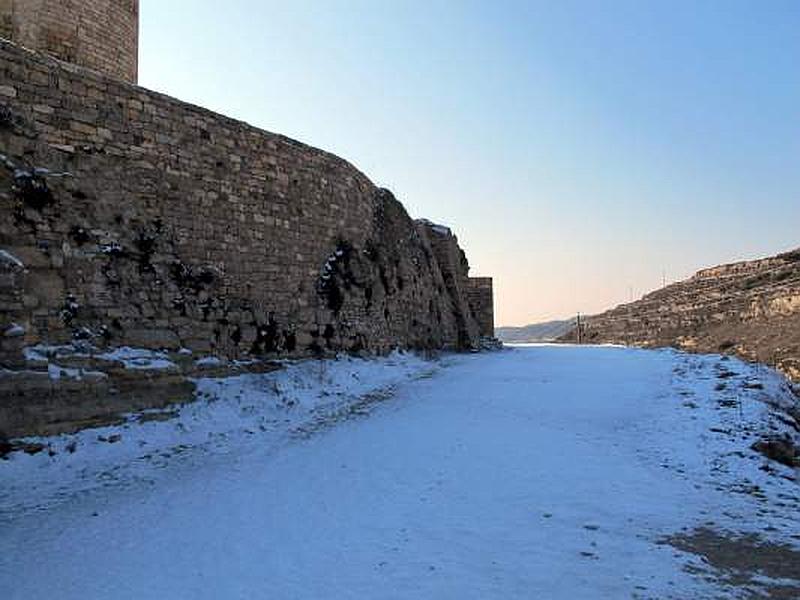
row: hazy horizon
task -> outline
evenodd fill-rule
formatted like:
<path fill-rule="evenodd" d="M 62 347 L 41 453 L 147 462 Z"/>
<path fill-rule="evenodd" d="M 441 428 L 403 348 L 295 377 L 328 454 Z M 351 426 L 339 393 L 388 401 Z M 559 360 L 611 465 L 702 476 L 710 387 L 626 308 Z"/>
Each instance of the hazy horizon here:
<path fill-rule="evenodd" d="M 141 1 L 140 84 L 335 153 L 396 194 L 413 217 L 423 217 L 452 226 L 471 263 L 473 275 L 494 276 L 496 325 L 516 326 L 601 311 L 679 279 L 707 266 L 770 255 L 799 246 L 796 234 L 800 220 L 800 121 L 799 4 L 791 2 L 579 2 L 431 3 L 303 2 L 290 6 L 252 0 L 231 0 L 224 4 L 199 0 Z"/>

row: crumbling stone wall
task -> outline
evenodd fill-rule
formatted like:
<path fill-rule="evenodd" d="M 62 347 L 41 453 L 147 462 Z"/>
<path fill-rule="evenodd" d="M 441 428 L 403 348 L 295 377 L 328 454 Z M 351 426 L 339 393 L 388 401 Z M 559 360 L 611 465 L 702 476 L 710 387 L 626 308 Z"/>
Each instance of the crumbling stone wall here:
<path fill-rule="evenodd" d="M 472 277 L 467 280 L 467 287 L 466 292 L 468 303 L 476 320 L 478 325 L 479 333 L 482 337 L 494 337 L 493 281 L 491 277 Z"/>
<path fill-rule="evenodd" d="M 435 257 L 441 269 L 447 294 L 454 299 L 452 315 L 457 325 L 459 345 L 463 347 L 474 345 L 473 341 L 479 337 L 479 327 L 467 299 L 469 264 L 465 254 L 458 244 L 457 238 L 449 228 L 422 219 L 417 222 L 429 239 Z"/>
<path fill-rule="evenodd" d="M 137 82 L 139 0 L 0 0 L 0 37 L 6 38 L 30 49 L 45 52 L 61 60 L 90 68 L 133 83 Z"/>
<path fill-rule="evenodd" d="M 462 348 L 475 346 L 480 328 L 467 301 L 467 262 L 455 239 L 412 221 L 389 191 L 376 188 L 360 171 L 336 156 L 174 99 L 0 42 L 0 248 L 11 257 L 0 263 L 0 363 L 13 364 L 26 344 L 84 339 L 100 344 L 190 349 L 227 355 L 306 355 L 338 350 L 383 352 L 395 346 L 421 348 Z"/>

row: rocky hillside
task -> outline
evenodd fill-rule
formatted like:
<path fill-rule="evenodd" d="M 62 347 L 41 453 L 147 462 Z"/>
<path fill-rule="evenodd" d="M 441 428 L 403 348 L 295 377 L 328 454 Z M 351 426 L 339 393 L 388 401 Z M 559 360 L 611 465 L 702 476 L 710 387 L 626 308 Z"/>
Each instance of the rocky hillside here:
<path fill-rule="evenodd" d="M 693 351 L 732 353 L 775 366 L 795 381 L 800 381 L 800 248 L 769 258 L 734 263 L 701 270 L 690 278 L 655 291 L 632 303 L 624 304 L 602 314 L 589 318 L 584 327 L 584 341 L 620 343 L 641 346 L 674 346 Z M 578 332 L 574 329 L 561 340 L 574 341 Z"/>

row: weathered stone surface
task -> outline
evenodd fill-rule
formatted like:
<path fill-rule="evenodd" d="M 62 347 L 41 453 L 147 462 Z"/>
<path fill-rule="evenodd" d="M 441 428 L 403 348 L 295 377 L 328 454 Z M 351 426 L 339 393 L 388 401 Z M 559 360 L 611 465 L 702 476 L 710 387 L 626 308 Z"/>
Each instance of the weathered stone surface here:
<path fill-rule="evenodd" d="M 27 48 L 45 52 L 61 60 L 90 68 L 133 83 L 137 81 L 139 0 L 82 0 L 78 2 L 66 0 L 0 0 L 0 37 L 9 39 Z M 53 109 L 46 103 L 42 103 L 34 109 L 46 113 Z M 33 80 L 39 83 L 45 82 L 45 74 L 33 73 Z M 0 86 L 0 94 L 7 95 L 3 90 L 4 86 Z"/>
<path fill-rule="evenodd" d="M 466 293 L 468 302 L 472 310 L 474 317 L 478 324 L 479 332 L 482 337 L 491 338 L 495 337 L 494 326 L 493 293 L 493 285 L 492 278 L 488 277 L 475 277 L 468 279 Z"/>
<path fill-rule="evenodd" d="M 752 448 L 772 460 L 774 460 L 790 467 L 800 466 L 800 449 L 796 448 L 791 438 L 787 437 L 781 438 L 776 438 L 760 440 L 753 444 Z"/>
<path fill-rule="evenodd" d="M 106 357 L 90 346 L 66 345 L 47 352 L 47 358 L 29 360 L 19 369 L 0 369 L 0 433 L 13 437 L 57 434 L 124 420 L 131 413 L 188 402 L 194 398 L 194 377 L 223 377 L 248 373 L 261 373 L 281 368 L 280 363 L 267 360 L 256 360 L 241 362 L 220 359 L 204 362 L 185 352 L 158 352 L 169 363 L 131 368 L 120 361 Z"/>
<path fill-rule="evenodd" d="M 2 105 L 9 122 L 0 129 L 0 151 L 6 156 L 0 172 L 0 208 L 7 217 L 0 225 L 0 247 L 14 250 L 26 267 L 0 282 L 3 324 L 14 321 L 26 330 L 26 343 L 85 337 L 97 342 L 212 351 L 232 356 L 244 354 L 311 354 L 340 350 L 385 351 L 393 347 L 474 348 L 480 330 L 469 301 L 468 264 L 454 236 L 413 222 L 388 191 L 378 189 L 349 163 L 327 153 L 152 92 L 81 69 L 65 69 L 63 65 L 4 42 L 0 46 L 0 67 L 17 94 Z"/>

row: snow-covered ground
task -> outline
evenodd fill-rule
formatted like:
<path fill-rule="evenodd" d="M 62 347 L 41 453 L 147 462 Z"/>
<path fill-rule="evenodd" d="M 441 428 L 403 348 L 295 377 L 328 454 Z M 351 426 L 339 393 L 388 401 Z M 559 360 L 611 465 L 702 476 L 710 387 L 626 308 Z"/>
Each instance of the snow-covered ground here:
<path fill-rule="evenodd" d="M 170 414 L 153 413 L 146 420 L 47 440 L 51 451 L 29 456 L 19 452 L 0 464 L 0 598 L 217 598 L 673 598 L 752 597 L 767 575 L 730 587 L 708 563 L 663 541 L 669 537 L 701 527 L 732 535 L 755 532 L 762 541 L 800 550 L 800 494 L 794 470 L 766 460 L 748 447 L 765 432 L 793 431 L 768 403 L 789 404 L 791 397 L 785 383 L 769 369 L 718 357 L 604 347 L 534 346 L 487 354 L 450 356 L 431 363 L 402 353 L 374 361 L 351 359 L 290 363 L 280 372 L 198 380 L 199 400 Z"/>

